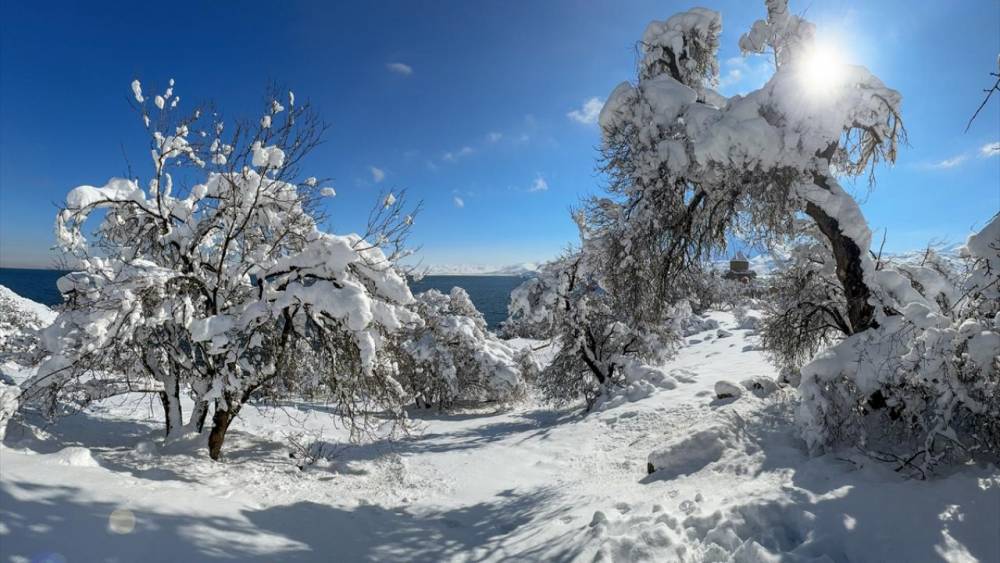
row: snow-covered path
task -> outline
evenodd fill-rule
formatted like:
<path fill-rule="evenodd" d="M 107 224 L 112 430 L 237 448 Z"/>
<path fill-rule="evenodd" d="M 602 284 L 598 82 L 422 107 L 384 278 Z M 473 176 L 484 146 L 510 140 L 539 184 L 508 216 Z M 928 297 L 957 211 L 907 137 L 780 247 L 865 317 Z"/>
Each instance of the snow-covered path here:
<path fill-rule="evenodd" d="M 0 464 L 0 554 L 9 561 L 198 561 L 223 559 L 245 561 L 591 561 L 768 561 L 780 553 L 789 561 L 1000 561 L 1000 470 L 975 467 L 929 482 L 908 481 L 883 465 L 859 456 L 809 458 L 794 435 L 789 393 L 783 391 L 763 401 L 749 393 L 737 400 L 715 400 L 712 388 L 720 378 L 736 382 L 755 375 L 773 375 L 747 331 L 737 330 L 730 314 L 715 315 L 730 335 L 712 330 L 698 335 L 647 385 L 585 417 L 578 410 L 522 407 L 511 412 L 425 416 L 411 438 L 340 448 L 331 464 L 301 472 L 287 456 L 287 434 L 306 431 L 337 444 L 344 437 L 322 405 L 293 405 L 280 410 L 244 411 L 223 464 L 210 463 L 189 444 L 155 445 L 159 430 L 147 405 L 106 404 L 100 413 L 75 415 L 47 429 L 48 437 L 10 434 Z M 647 476 L 648 453 L 665 446 L 664 466 Z"/>

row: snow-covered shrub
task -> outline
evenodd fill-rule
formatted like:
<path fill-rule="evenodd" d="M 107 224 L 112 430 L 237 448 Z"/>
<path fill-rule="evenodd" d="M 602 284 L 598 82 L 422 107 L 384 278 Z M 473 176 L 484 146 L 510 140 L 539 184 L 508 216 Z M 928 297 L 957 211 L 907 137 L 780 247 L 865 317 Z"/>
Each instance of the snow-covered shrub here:
<path fill-rule="evenodd" d="M 42 360 L 44 353 L 40 338 L 40 330 L 47 326 L 49 318 L 44 319 L 40 317 L 37 311 L 25 306 L 25 299 L 21 298 L 6 287 L 0 286 L 0 363 L 10 361 L 25 366 L 35 365 Z M 47 309 L 39 304 L 38 308 Z M 48 317 L 51 313 L 46 311 Z"/>
<path fill-rule="evenodd" d="M 301 472 L 313 467 L 321 467 L 328 466 L 338 453 L 340 448 L 329 442 L 322 440 L 322 433 L 295 432 L 286 436 L 286 442 L 288 450 L 288 457 Z"/>
<path fill-rule="evenodd" d="M 768 298 L 761 300 L 762 317 L 759 328 L 761 343 L 772 362 L 779 367 L 797 370 L 820 350 L 853 333 L 848 320 L 847 304 L 830 249 L 816 229 L 810 225 L 802 225 L 802 233 L 790 247 L 789 258 L 785 267 L 774 273 L 766 284 Z"/>
<path fill-rule="evenodd" d="M 624 367 L 635 360 L 663 360 L 671 354 L 677 342 L 681 324 L 691 311 L 686 302 L 666 310 L 658 322 L 639 323 L 620 304 L 615 295 L 601 286 L 602 272 L 590 262 L 599 254 L 599 247 L 588 245 L 585 237 L 583 250 L 566 256 L 544 267 L 545 276 L 539 276 L 532 287 L 535 297 L 524 310 L 525 318 L 546 319 L 551 335 L 557 340 L 558 352 L 552 361 L 538 376 L 537 385 L 546 397 L 558 401 L 569 401 L 584 398 L 589 408 L 602 393 L 628 385 Z"/>
<path fill-rule="evenodd" d="M 524 380 L 516 351 L 489 331 L 482 315 L 475 307 L 466 291 L 458 286 L 446 295 L 436 290 L 429 290 L 416 296 L 412 309 L 422 321 L 400 333 L 401 347 L 400 359 L 401 383 L 417 403 L 426 406 L 448 407 L 460 401 L 465 402 L 507 401 L 517 398 L 524 391 Z"/>
<path fill-rule="evenodd" d="M 631 402 L 636 402 L 652 395 L 661 389 L 669 390 L 677 387 L 677 381 L 661 368 L 644 364 L 633 359 L 624 363 L 620 369 L 623 376 L 622 387 L 607 387 L 602 390 L 602 394 L 594 401 L 594 410 L 607 410 Z"/>
<path fill-rule="evenodd" d="M 897 313 L 883 317 L 877 327 L 850 336 L 819 354 L 802 368 L 802 405 L 800 413 L 807 442 L 815 450 L 845 444 L 859 444 L 864 448 L 899 460 L 902 466 L 924 473 L 936 464 L 982 456 L 1000 456 L 1000 214 L 981 231 L 970 237 L 964 250 L 971 270 L 956 281 L 954 273 L 932 255 L 920 264 L 891 264 L 877 272 L 880 307 Z"/>
<path fill-rule="evenodd" d="M 501 325 L 499 333 L 503 338 L 514 338 L 547 339 L 553 337 L 556 329 L 560 293 L 565 293 L 567 280 L 562 274 L 568 264 L 569 257 L 546 263 L 540 266 L 535 276 L 529 278 L 512 290 L 508 307 L 508 317 Z"/>
<path fill-rule="evenodd" d="M 529 345 L 516 352 L 515 357 L 515 361 L 519 367 L 526 385 L 537 385 L 541 373 L 544 368 L 544 365 L 534 350 Z"/>
<path fill-rule="evenodd" d="M 136 171 L 148 173 L 148 182 L 114 177 L 103 187 L 81 186 L 70 191 L 56 221 L 57 244 L 79 270 L 58 280 L 67 305 L 43 337 L 51 356 L 27 384 L 23 396 L 36 405 L 74 396 L 85 401 L 127 391 L 157 393 L 163 403 L 168 439 L 187 429 L 200 432 L 210 408 L 214 407 L 208 443 L 211 458 L 219 459 L 227 429 L 247 400 L 290 375 L 300 354 L 308 353 L 319 378 L 335 393 L 336 404 L 354 429 L 372 409 L 401 414 L 403 392 L 382 349 L 385 338 L 413 319 L 407 307 L 414 299 L 395 265 L 411 219 L 401 211 L 402 199 L 390 194 L 376 206 L 364 235 L 337 235 L 321 231 L 323 188 L 315 178 L 299 179 L 302 158 L 319 143 L 324 127 L 306 103 L 296 102 L 291 92 L 268 101 L 262 118 L 224 125 L 214 113 L 197 110 L 179 117 L 173 83 L 161 96 L 143 96 L 141 83 L 132 83 L 135 104 L 149 135 L 150 165 Z M 182 421 L 181 394 L 191 394 L 195 405 L 187 425 Z"/>

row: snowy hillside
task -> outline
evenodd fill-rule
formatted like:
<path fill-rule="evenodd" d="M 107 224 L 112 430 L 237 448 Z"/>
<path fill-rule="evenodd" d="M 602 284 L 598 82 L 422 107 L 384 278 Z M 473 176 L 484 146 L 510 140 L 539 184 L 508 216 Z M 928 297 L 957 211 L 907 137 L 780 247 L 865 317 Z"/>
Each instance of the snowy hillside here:
<path fill-rule="evenodd" d="M 8 433 L 0 473 L 0 549 L 4 560 L 73 559 L 86 552 L 88 560 L 151 561 L 784 561 L 1000 561 L 1000 470 L 970 465 L 953 474 L 926 482 L 909 480 L 873 459 L 849 453 L 810 458 L 796 435 L 792 415 L 795 393 L 786 388 L 761 398 L 738 384 L 751 377 L 775 375 L 757 347 L 752 331 L 738 329 L 730 313 L 711 314 L 722 326 L 690 336 L 676 359 L 647 375 L 585 417 L 578 408 L 551 409 L 528 402 L 511 411 L 415 415 L 416 427 L 409 438 L 347 446 L 326 405 L 291 401 L 278 410 L 247 406 L 235 423 L 230 452 L 222 465 L 194 453 L 198 446 L 183 441 L 162 448 L 159 401 L 117 399 L 43 429 L 14 428 Z M 290 437 L 319 439 L 321 460 L 301 471 L 301 458 L 289 458 Z M 737 384 L 740 398 L 716 399 L 715 388 L 722 379 Z"/>
<path fill-rule="evenodd" d="M 0 307 L 3 307 L 2 311 L 18 311 L 27 313 L 36 317 L 44 325 L 50 324 L 55 318 L 57 313 L 47 306 L 25 298 L 20 296 L 5 286 L 0 285 Z"/>

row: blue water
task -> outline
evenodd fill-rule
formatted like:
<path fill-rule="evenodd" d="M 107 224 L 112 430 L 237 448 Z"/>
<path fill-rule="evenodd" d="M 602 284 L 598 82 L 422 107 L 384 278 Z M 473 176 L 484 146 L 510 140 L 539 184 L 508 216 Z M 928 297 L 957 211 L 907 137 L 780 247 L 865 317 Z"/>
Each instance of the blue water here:
<path fill-rule="evenodd" d="M 476 307 L 484 316 L 490 329 L 496 330 L 502 321 L 507 318 L 507 307 L 511 291 L 526 280 L 519 276 L 426 276 L 419 281 L 410 283 L 411 290 L 415 294 L 431 289 L 436 289 L 445 293 L 449 292 L 455 286 L 461 287 L 467 291 Z"/>
<path fill-rule="evenodd" d="M 0 268 L 0 284 L 10 289 L 21 296 L 36 302 L 51 306 L 62 304 L 62 298 L 56 286 L 56 281 L 68 272 L 56 270 L 18 269 Z"/>
<path fill-rule="evenodd" d="M 482 312 L 490 328 L 495 330 L 507 315 L 507 306 L 511 291 L 523 282 L 525 278 L 514 276 L 425 276 L 421 281 L 411 283 L 411 289 L 415 294 L 430 289 L 436 289 L 446 293 L 456 286 L 461 287 L 467 291 L 476 307 Z M 67 272 L 52 270 L 15 269 L 0 268 L 0 284 L 9 288 L 18 294 L 31 300 L 51 306 L 63 303 L 56 286 L 56 280 Z"/>

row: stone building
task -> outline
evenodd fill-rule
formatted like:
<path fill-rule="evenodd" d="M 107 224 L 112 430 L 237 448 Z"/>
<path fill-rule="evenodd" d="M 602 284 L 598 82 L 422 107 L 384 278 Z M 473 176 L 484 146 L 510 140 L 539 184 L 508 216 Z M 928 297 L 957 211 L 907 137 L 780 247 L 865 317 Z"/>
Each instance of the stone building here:
<path fill-rule="evenodd" d="M 739 281 L 743 283 L 748 283 L 756 278 L 756 272 L 750 269 L 749 259 L 741 252 L 738 252 L 730 261 L 730 265 L 729 270 L 722 276 L 726 279 Z"/>

